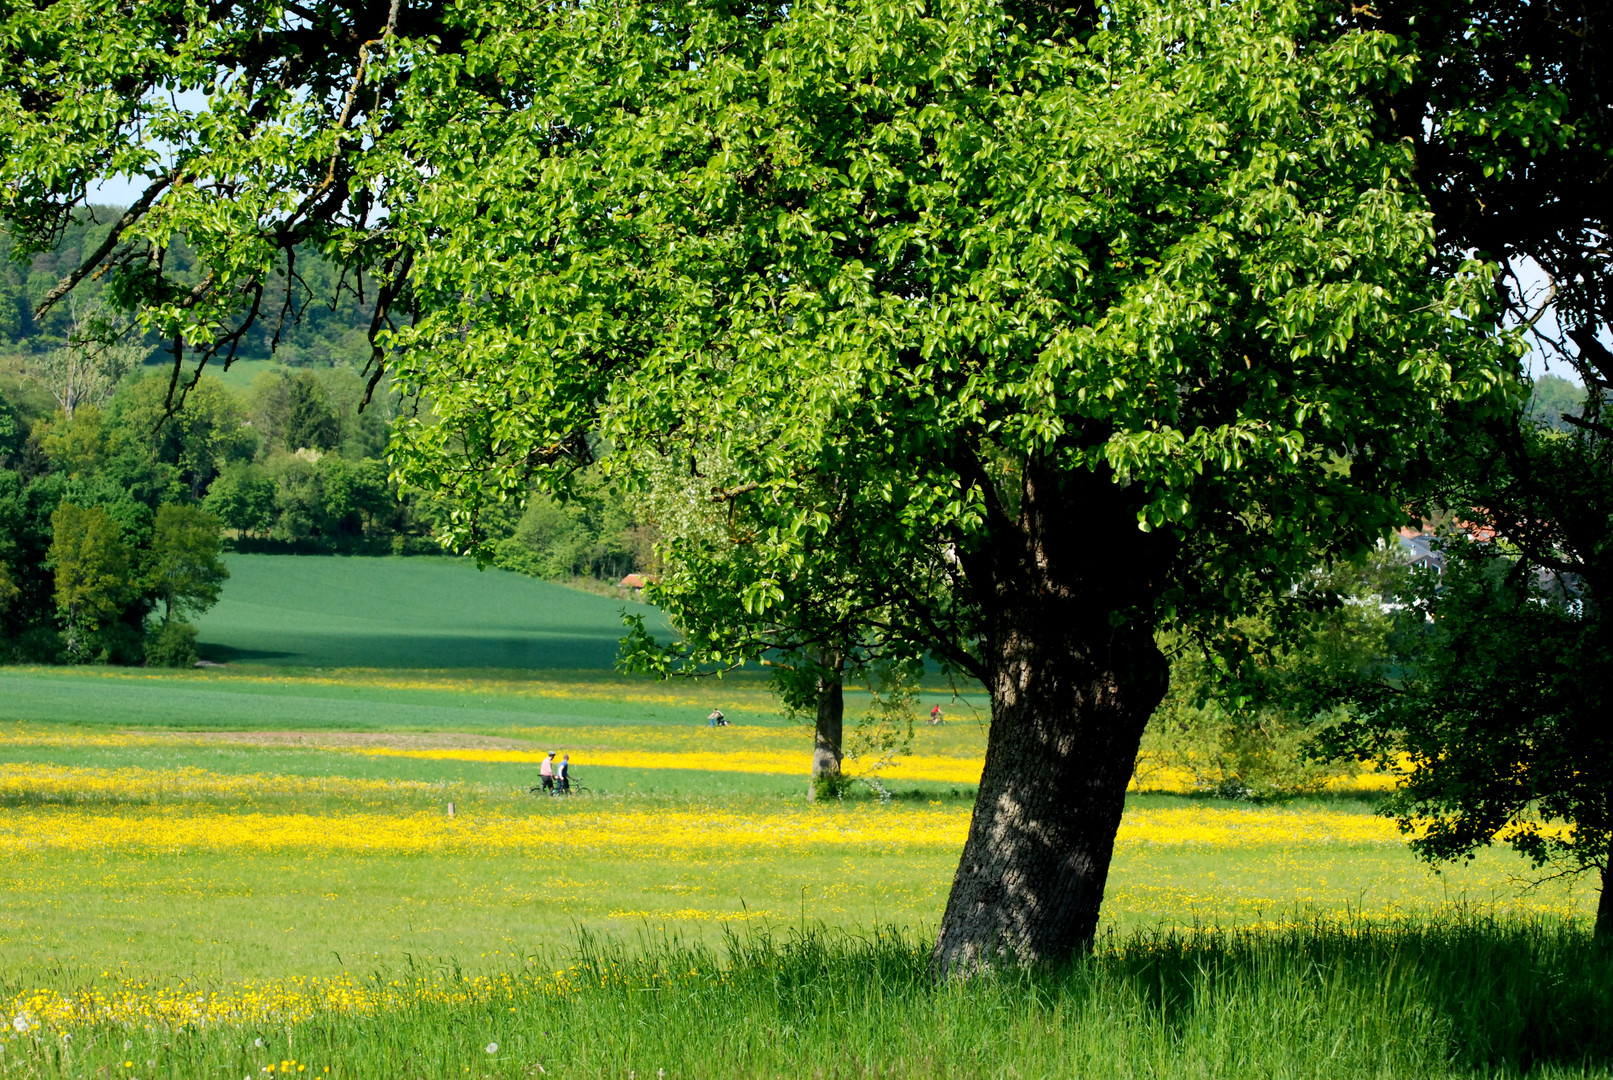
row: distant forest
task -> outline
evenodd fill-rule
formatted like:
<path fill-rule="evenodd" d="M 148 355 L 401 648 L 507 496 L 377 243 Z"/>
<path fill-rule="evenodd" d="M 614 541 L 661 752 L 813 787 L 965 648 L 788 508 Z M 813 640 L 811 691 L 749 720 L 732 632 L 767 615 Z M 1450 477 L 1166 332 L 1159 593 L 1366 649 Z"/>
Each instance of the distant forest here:
<path fill-rule="evenodd" d="M 194 634 L 179 616 L 202 611 L 217 598 L 218 575 L 177 593 L 168 566 L 215 560 L 217 550 L 394 554 L 441 553 L 433 534 L 442 511 L 427 494 L 400 488 L 391 478 L 386 456 L 389 431 L 400 403 L 384 381 L 363 409 L 369 313 L 357 281 L 338 289 L 330 264 L 311 253 L 296 260 L 296 271 L 315 296 L 341 293 L 338 302 L 286 308 L 282 298 L 243 339 L 235 360 L 253 363 L 229 373 L 215 360 L 175 417 L 163 419 L 170 370 L 160 344 L 123 327 L 92 281 L 36 321 L 36 303 L 99 241 L 120 210 L 96 206 L 67 228 L 58 247 L 26 262 L 0 261 L 0 659 L 180 663 L 191 657 Z M 627 573 L 651 571 L 653 534 L 619 493 L 586 475 L 565 505 L 534 492 L 529 504 L 484 522 L 498 566 L 610 593 Z"/>
<path fill-rule="evenodd" d="M 265 297 L 259 321 L 242 339 L 236 355 L 240 359 L 274 359 L 289 366 L 353 364 L 362 365 L 371 355 L 366 335 L 371 316 L 373 290 L 370 283 L 349 279 L 339 290 L 337 270 L 315 251 L 298 254 L 293 272 L 308 288 L 288 288 L 292 278 L 282 274 Z M 101 242 L 124 210 L 107 206 L 93 206 L 76 216 L 53 251 L 35 255 L 25 267 L 8 258 L 0 262 L 0 350 L 15 353 L 41 352 L 65 343 L 76 309 L 92 303 L 100 296 L 101 281 L 88 279 L 74 290 L 74 304 L 61 303 L 36 321 L 32 312 L 53 286 Z M 201 275 L 182 240 L 170 247 L 166 264 L 199 279 Z M 153 339 L 141 343 L 152 353 L 163 344 Z M 0 232 L 0 243 L 9 255 L 10 241 Z M 324 301 L 307 302 L 309 294 Z"/>

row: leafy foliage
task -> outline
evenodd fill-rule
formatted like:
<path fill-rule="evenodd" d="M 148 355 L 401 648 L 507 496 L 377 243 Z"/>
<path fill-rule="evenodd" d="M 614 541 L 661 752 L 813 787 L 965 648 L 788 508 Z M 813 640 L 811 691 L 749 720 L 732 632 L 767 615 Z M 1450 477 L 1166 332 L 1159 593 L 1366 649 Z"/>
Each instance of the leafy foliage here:
<path fill-rule="evenodd" d="M 1406 768 L 1405 779 L 1386 804 L 1412 836 L 1412 847 L 1430 860 L 1470 859 L 1475 850 L 1500 840 L 1512 846 L 1538 866 L 1554 863 L 1578 870 L 1604 864 L 1613 834 L 1613 804 L 1606 779 L 1613 766 L 1613 731 L 1607 723 L 1613 656 L 1600 619 L 1588 617 L 1586 598 L 1574 579 L 1541 572 L 1527 562 L 1501 557 L 1475 542 L 1453 539 L 1444 577 L 1425 572 L 1390 641 L 1389 661 L 1401 676 L 1368 702 L 1360 717 L 1339 727 L 1328 740 L 1335 748 L 1377 757 L 1385 766 Z"/>
<path fill-rule="evenodd" d="M 180 620 L 174 619 L 164 621 L 146 646 L 146 662 L 152 666 L 176 668 L 193 668 L 197 661 L 197 641 L 198 633 L 195 627 Z"/>
<path fill-rule="evenodd" d="M 62 612 L 66 629 L 66 647 L 70 656 L 81 659 L 95 654 L 97 644 L 110 636 L 108 632 L 125 606 L 130 588 L 132 554 L 122 538 L 120 529 L 104 508 L 98 506 L 85 508 L 63 501 L 51 515 L 52 537 L 50 556 L 56 579 L 56 603 Z M 110 653 L 111 641 L 101 651 Z"/>
<path fill-rule="evenodd" d="M 1538 346 L 1590 378 L 1608 378 L 1607 358 L 1591 345 L 1613 317 L 1613 276 L 1609 276 L 1610 203 L 1604 190 L 1613 154 L 1613 74 L 1605 60 L 1613 44 L 1613 24 L 1604 5 L 1565 0 L 1388 0 L 1381 4 L 1351 6 L 1346 21 L 1392 33 L 1411 43 L 1422 57 L 1414 78 L 1377 96 L 1374 103 L 1382 128 L 1411 147 L 1418 162 L 1417 183 L 1433 212 L 1438 251 L 1445 267 L 1455 267 L 1475 252 L 1501 266 L 1495 297 L 1521 323 L 1530 323 Z M 1532 270 L 1547 280 L 1545 295 L 1532 295 L 1524 280 Z M 1557 312 L 1554 320 L 1536 321 L 1547 304 Z"/>
<path fill-rule="evenodd" d="M 1316 568 L 1288 592 L 1231 623 L 1224 642 L 1209 642 L 1179 634 L 1167 635 L 1166 649 L 1172 661 L 1170 690 L 1149 723 L 1136 771 L 1141 782 L 1164 769 L 1189 774 L 1200 791 L 1222 797 L 1255 800 L 1313 792 L 1357 771 L 1357 761 L 1346 755 L 1316 754 L 1317 743 L 1350 718 L 1361 687 L 1377 680 L 1386 669 L 1390 638 L 1411 571 L 1408 552 L 1401 544 L 1385 544 L 1363 555 Z"/>
<path fill-rule="evenodd" d="M 639 524 L 633 507 L 619 494 L 596 482 L 563 503 L 541 493 L 535 494 L 509 533 L 495 543 L 492 562 L 503 568 L 553 580 L 591 578 L 614 583 L 630 573 L 650 569 L 654 561 L 651 530 Z"/>
<path fill-rule="evenodd" d="M 175 614 L 204 611 L 217 602 L 228 573 L 220 558 L 220 531 L 218 521 L 196 507 L 170 505 L 159 508 L 155 518 L 151 549 L 150 587 L 165 606 L 164 623 L 171 622 Z"/>
<path fill-rule="evenodd" d="M 329 454 L 312 461 L 266 447 L 248 420 L 248 403 L 212 378 L 200 381 L 177 416 L 165 417 L 167 380 L 129 373 L 102 407 L 81 402 L 72 414 L 39 415 L 53 399 L 20 397 L 20 408 L 0 397 L 0 559 L 7 579 L 0 611 L 0 655 L 8 659 L 153 662 L 159 645 L 170 659 L 188 655 L 182 633 L 147 625 L 157 608 L 164 627 L 215 603 L 225 574 L 220 555 L 221 525 L 241 531 L 237 546 L 279 537 L 278 543 L 319 548 L 392 548 L 412 542 L 435 549 L 422 535 L 428 528 L 401 497 L 381 462 Z M 331 409 L 344 448 L 361 451 L 376 440 L 351 434 L 347 421 L 355 413 Z"/>
<path fill-rule="evenodd" d="M 1527 411 L 1528 419 L 1532 422 L 1548 426 L 1557 431 L 1569 431 L 1574 426 L 1565 416 L 1579 416 L 1585 397 L 1584 389 L 1557 375 L 1545 374 L 1534 381 Z"/>

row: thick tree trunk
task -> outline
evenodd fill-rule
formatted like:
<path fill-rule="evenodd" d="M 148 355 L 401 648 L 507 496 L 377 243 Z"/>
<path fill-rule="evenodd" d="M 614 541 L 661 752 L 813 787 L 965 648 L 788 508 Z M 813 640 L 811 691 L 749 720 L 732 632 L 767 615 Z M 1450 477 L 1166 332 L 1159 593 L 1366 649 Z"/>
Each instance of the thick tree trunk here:
<path fill-rule="evenodd" d="M 1150 605 L 1168 549 L 1163 539 L 1136 531 L 1136 513 L 1107 477 L 1087 475 L 1071 478 L 1028 470 L 1017 521 L 992 540 L 996 549 L 966 565 L 973 587 L 992 574 L 983 646 L 992 717 L 986 760 L 971 825 L 932 958 L 938 976 L 966 973 L 992 964 L 1060 961 L 1089 947 L 1094 938 L 1112 851 L 1144 726 L 1168 688 L 1169 666 L 1154 641 Z"/>
<path fill-rule="evenodd" d="M 1089 946 L 1095 934 L 1114 843 L 1143 728 L 1167 688 L 1168 667 L 1149 634 L 1047 650 L 1047 638 L 1061 639 L 1055 627 L 1047 627 L 1040 641 L 1012 640 L 994 681 L 990 741 L 975 810 L 933 957 L 938 974 L 966 971 L 1003 960 L 1027 962 L 1059 961 Z"/>
<path fill-rule="evenodd" d="M 844 705 L 842 673 L 843 662 L 836 657 L 826 662 L 829 673 L 820 678 L 818 686 L 816 724 L 811 776 L 808 792 L 809 800 L 816 800 L 828 785 L 838 782 L 841 773 Z"/>
<path fill-rule="evenodd" d="M 1602 871 L 1602 885 L 1593 936 L 1602 941 L 1613 943 L 1613 840 L 1610 840 L 1608 856 Z"/>

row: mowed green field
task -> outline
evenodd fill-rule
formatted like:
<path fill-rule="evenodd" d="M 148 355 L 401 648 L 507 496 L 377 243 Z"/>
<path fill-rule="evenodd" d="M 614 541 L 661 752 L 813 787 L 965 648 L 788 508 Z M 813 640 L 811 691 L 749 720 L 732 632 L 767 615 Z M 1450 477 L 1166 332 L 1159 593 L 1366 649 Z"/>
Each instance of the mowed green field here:
<path fill-rule="evenodd" d="M 1073 1075 L 1077 1075 L 1454 1076 L 1495 1069 L 1600 1076 L 1613 1056 L 1613 970 L 1585 946 L 1594 883 L 1570 878 L 1527 888 L 1525 865 L 1498 851 L 1437 876 L 1415 860 L 1363 791 L 1254 807 L 1161 790 L 1130 795 L 1104 907 L 1103 944 L 1091 963 L 977 990 L 930 988 L 922 957 L 948 896 L 987 739 L 980 696 L 931 686 L 918 703 L 947 709 L 945 726 L 918 725 L 912 756 L 881 777 L 888 800 L 861 785 L 843 802 L 805 799 L 810 726 L 781 712 L 759 675 L 660 685 L 609 670 L 621 603 L 436 559 L 234 559 L 225 599 L 203 627 L 203 639 L 237 659 L 192 673 L 85 668 L 0 668 L 0 1005 L 14 1026 L 0 1035 L 0 1076 L 261 1077 L 278 1070 L 365 1076 Z M 578 790 L 566 799 L 531 792 L 545 750 L 571 754 Z M 813 1047 L 857 1048 L 819 1071 Z M 716 705 L 735 726 L 704 725 Z M 868 700 L 849 695 L 852 722 Z"/>
<path fill-rule="evenodd" d="M 467 560 L 447 558 L 237 555 L 226 560 L 231 576 L 220 602 L 197 621 L 202 655 L 209 660 L 293 666 L 354 668 L 609 669 L 614 666 L 624 610 L 649 616 L 652 628 L 664 627 L 655 609 L 628 601 L 617 601 L 493 568 L 479 570 Z"/>

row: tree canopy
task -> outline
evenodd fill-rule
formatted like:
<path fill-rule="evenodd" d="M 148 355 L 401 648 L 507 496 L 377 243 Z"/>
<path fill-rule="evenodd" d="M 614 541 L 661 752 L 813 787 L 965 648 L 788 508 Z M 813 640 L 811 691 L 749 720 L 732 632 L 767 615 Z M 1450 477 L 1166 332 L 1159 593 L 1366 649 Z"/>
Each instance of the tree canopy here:
<path fill-rule="evenodd" d="M 448 539 L 468 548 L 486 543 L 483 519 L 538 487 L 561 495 L 594 464 L 632 485 L 684 464 L 726 510 L 706 565 L 741 568 L 733 601 L 751 623 L 833 580 L 859 642 L 874 626 L 981 678 L 993 697 L 992 737 L 977 808 L 936 951 L 942 971 L 1003 955 L 1055 960 L 1090 941 L 1141 727 L 1166 689 L 1159 625 L 1222 620 L 1310 568 L 1317 556 L 1360 548 L 1404 520 L 1405 493 L 1431 471 L 1426 443 L 1452 405 L 1491 410 L 1511 392 L 1509 346 L 1489 334 L 1496 304 L 1487 269 L 1455 261 L 1432 273 L 1436 237 L 1409 142 L 1386 135 L 1380 105 L 1418 79 L 1407 38 L 1348 25 L 1344 6 L 1273 0 L 1214 7 L 1150 0 L 1060 12 L 974 0 L 710 6 L 663 0 L 538 8 L 516 3 L 138 9 L 82 0 L 7 20 L 5 167 L 20 182 L 5 211 L 24 237 L 41 237 L 94 174 L 144 169 L 152 184 L 106 251 L 124 300 L 174 342 L 222 346 L 259 310 L 265 282 L 301 242 L 378 276 L 377 312 L 410 313 L 384 340 L 397 382 L 421 407 L 401 425 L 393 456 L 402 477 L 449 500 Z M 199 257 L 195 282 L 166 274 L 161 256 L 181 233 Z M 129 83 L 208 89 L 209 108 L 186 111 Z M 116 18 L 120 48 L 73 49 Z M 139 126 L 176 147 L 162 159 Z"/>
<path fill-rule="evenodd" d="M 994 942 L 1031 957 L 1056 957 L 1090 936 L 1138 731 L 1164 689 L 1152 633 L 1161 620 L 1217 617 L 1308 568 L 1318 553 L 1359 547 L 1402 521 L 1405 486 L 1429 466 L 1419 449 L 1448 403 L 1490 401 L 1505 384 L 1509 354 L 1485 335 L 1485 279 L 1431 274 L 1432 224 L 1411 183 L 1407 147 L 1376 138 L 1365 94 L 1411 78 L 1411 61 L 1387 35 L 1335 32 L 1321 11 L 1283 3 L 1206 11 L 1139 3 L 1079 43 L 1035 38 L 992 5 L 848 5 L 769 11 L 635 4 L 535 21 L 501 8 L 450 62 L 419 65 L 418 186 L 393 223 L 417 250 L 411 282 L 421 318 L 395 339 L 397 378 L 433 406 L 402 430 L 399 463 L 413 482 L 456 493 L 462 539 L 473 542 L 475 513 L 541 475 L 556 485 L 604 439 L 623 471 L 644 457 L 725 463 L 711 486 L 767 568 L 746 574 L 745 610 L 763 613 L 836 547 L 834 500 L 855 489 L 868 572 L 849 575 L 848 594 L 986 683 L 994 698 L 993 750 L 937 957 L 943 967 L 981 960 Z M 951 568 L 947 608 L 900 582 L 934 562 Z"/>

